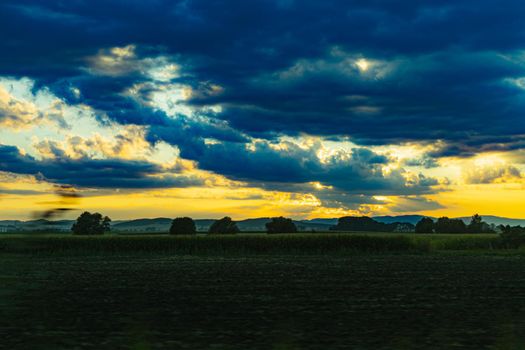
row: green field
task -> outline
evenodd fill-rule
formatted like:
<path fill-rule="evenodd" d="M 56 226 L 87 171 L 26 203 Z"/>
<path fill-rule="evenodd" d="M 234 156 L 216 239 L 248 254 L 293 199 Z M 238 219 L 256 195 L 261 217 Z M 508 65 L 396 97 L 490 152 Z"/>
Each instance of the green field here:
<path fill-rule="evenodd" d="M 49 235 L 0 236 L 0 348 L 11 349 L 299 349 L 525 349 L 525 251 L 504 247 L 495 235 L 339 235 L 243 235 L 228 237 L 109 236 L 105 237 L 81 237 Z"/>
<path fill-rule="evenodd" d="M 339 253 L 344 254 L 360 252 L 380 253 L 385 252 L 424 252 L 450 250 L 497 250 L 514 246 L 495 234 L 403 234 L 381 233 L 343 233 L 289 234 L 272 235 L 262 234 L 210 235 L 171 236 L 167 235 L 142 235 L 138 234 L 126 235 L 80 236 L 60 234 L 40 234 L 5 234 L 0 236 L 0 252 L 23 253 L 50 253 L 73 252 L 80 253 L 103 252 L 166 252 L 174 254 L 280 254 L 284 253 L 307 254 Z"/>

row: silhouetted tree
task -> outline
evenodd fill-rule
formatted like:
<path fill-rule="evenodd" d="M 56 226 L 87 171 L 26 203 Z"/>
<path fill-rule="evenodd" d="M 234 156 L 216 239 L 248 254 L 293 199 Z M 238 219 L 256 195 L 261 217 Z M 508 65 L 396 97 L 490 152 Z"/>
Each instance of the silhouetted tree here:
<path fill-rule="evenodd" d="M 431 218 L 426 217 L 422 219 L 416 224 L 415 228 L 415 232 L 418 233 L 433 233 L 434 231 L 434 222 Z"/>
<path fill-rule="evenodd" d="M 467 231 L 471 233 L 479 233 L 484 232 L 483 229 L 484 224 L 480 215 L 476 214 L 473 217 L 472 215 L 471 221 L 467 227 Z"/>
<path fill-rule="evenodd" d="M 83 235 L 100 235 L 104 233 L 110 231 L 110 226 L 111 220 L 108 216 L 103 217 L 100 213 L 95 213 L 83 212 L 77 219 L 76 223 L 72 225 L 72 230 L 74 234 Z"/>
<path fill-rule="evenodd" d="M 185 234 L 196 234 L 196 228 L 195 223 L 193 219 L 188 217 L 178 217 L 180 218 L 175 218 L 172 222 L 169 233 L 172 234 L 178 235 Z"/>
<path fill-rule="evenodd" d="M 498 228 L 501 233 L 504 234 L 510 233 L 511 229 L 511 226 L 509 225 L 499 225 Z"/>
<path fill-rule="evenodd" d="M 111 219 L 107 216 L 106 215 L 103 219 L 102 224 L 103 228 L 103 232 L 110 232 L 111 230 Z"/>
<path fill-rule="evenodd" d="M 525 234 L 525 228 L 522 227 L 518 225 L 518 226 L 503 225 L 499 225 L 498 228 L 501 232 L 502 237 L 503 236 L 508 235 L 518 235 Z"/>
<path fill-rule="evenodd" d="M 500 236 L 504 245 L 508 247 L 517 248 L 525 244 L 525 228 L 519 226 L 515 226 L 511 227 L 510 225 L 499 225 L 498 228 L 501 231 Z"/>
<path fill-rule="evenodd" d="M 223 219 L 217 220 L 210 226 L 209 231 L 210 234 L 234 234 L 239 232 L 239 230 L 235 222 L 229 217 L 224 217 Z"/>
<path fill-rule="evenodd" d="M 464 222 L 460 219 L 451 219 L 447 217 L 442 217 L 437 220 L 434 226 L 435 232 L 438 233 L 466 233 L 467 227 Z"/>
<path fill-rule="evenodd" d="M 293 221 L 291 219 L 287 218 L 280 216 L 282 217 L 275 217 L 271 219 L 272 221 L 265 224 L 268 233 L 272 234 L 281 233 L 295 233 L 297 232 L 297 228 Z"/>

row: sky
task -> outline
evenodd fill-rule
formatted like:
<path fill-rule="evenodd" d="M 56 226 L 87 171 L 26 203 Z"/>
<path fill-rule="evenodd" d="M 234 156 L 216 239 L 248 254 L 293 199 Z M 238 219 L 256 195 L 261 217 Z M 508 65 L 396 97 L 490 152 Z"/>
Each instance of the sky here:
<path fill-rule="evenodd" d="M 82 210 L 97 211 L 116 219 L 189 216 L 193 218 L 283 216 L 298 218 L 335 217 L 346 215 L 403 215 L 462 216 L 476 213 L 525 218 L 525 118 L 525 3 L 520 0 L 401 1 L 380 0 L 186 0 L 182 1 L 88 0 L 0 0 L 0 219 L 28 219 L 50 208 L 64 208 L 62 217 L 73 218 Z"/>

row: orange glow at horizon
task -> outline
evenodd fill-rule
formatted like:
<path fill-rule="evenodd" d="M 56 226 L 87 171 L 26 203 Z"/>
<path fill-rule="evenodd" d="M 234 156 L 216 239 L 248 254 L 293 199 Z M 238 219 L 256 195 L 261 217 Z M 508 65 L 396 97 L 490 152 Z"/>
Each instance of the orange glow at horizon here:
<path fill-rule="evenodd" d="M 293 194 L 269 192 L 252 188 L 193 188 L 147 191 L 136 193 L 116 193 L 88 196 L 83 197 L 77 209 L 67 214 L 64 218 L 75 218 L 82 211 L 97 211 L 109 216 L 116 220 L 123 219 L 188 216 L 196 218 L 218 218 L 226 215 L 238 219 L 278 216 L 282 215 L 300 219 L 307 218 L 330 218 L 348 215 L 392 215 L 417 214 L 437 217 L 442 216 L 456 217 L 467 216 L 477 213 L 484 215 L 495 215 L 516 218 L 525 218 L 524 198 L 525 190 L 522 184 L 485 184 L 483 185 L 462 185 L 428 197 L 441 204 L 444 208 L 418 211 L 393 211 L 388 207 L 397 203 L 401 198 L 377 196 L 381 203 L 354 209 L 326 208 L 314 197 L 293 195 Z M 58 199 L 52 194 L 26 195 L 16 194 L 2 194 L 0 198 L 0 207 L 1 219 L 29 219 L 33 210 L 42 210 Z"/>

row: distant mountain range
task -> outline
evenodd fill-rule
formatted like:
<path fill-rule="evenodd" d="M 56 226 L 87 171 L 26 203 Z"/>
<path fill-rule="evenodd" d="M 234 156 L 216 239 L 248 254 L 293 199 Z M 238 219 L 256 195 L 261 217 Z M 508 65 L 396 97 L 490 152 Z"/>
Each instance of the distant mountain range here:
<path fill-rule="evenodd" d="M 31 231 L 54 232 L 69 232 L 75 220 L 68 220 L 50 221 L 41 219 L 41 220 L 22 221 L 16 220 L 0 220 L 0 232 L 27 232 Z M 118 220 L 112 222 L 112 230 L 116 232 L 168 232 L 172 219 L 168 218 L 155 218 L 152 219 Z M 306 220 L 293 220 L 299 231 L 329 231 L 331 227 L 337 224 L 339 218 L 317 218 Z M 266 231 L 265 225 L 271 218 L 265 217 L 263 218 L 255 218 L 236 221 L 239 229 L 244 232 L 257 232 Z M 397 222 L 415 224 L 425 216 L 417 215 L 402 215 L 400 216 L 379 216 L 371 217 L 376 221 L 387 224 Z M 500 225 L 525 226 L 525 219 L 514 219 L 496 216 L 486 215 L 482 215 L 484 221 L 490 224 Z M 206 232 L 210 226 L 214 221 L 214 219 L 195 219 L 198 232 Z M 470 217 L 460 217 L 466 223 L 470 223 Z"/>

